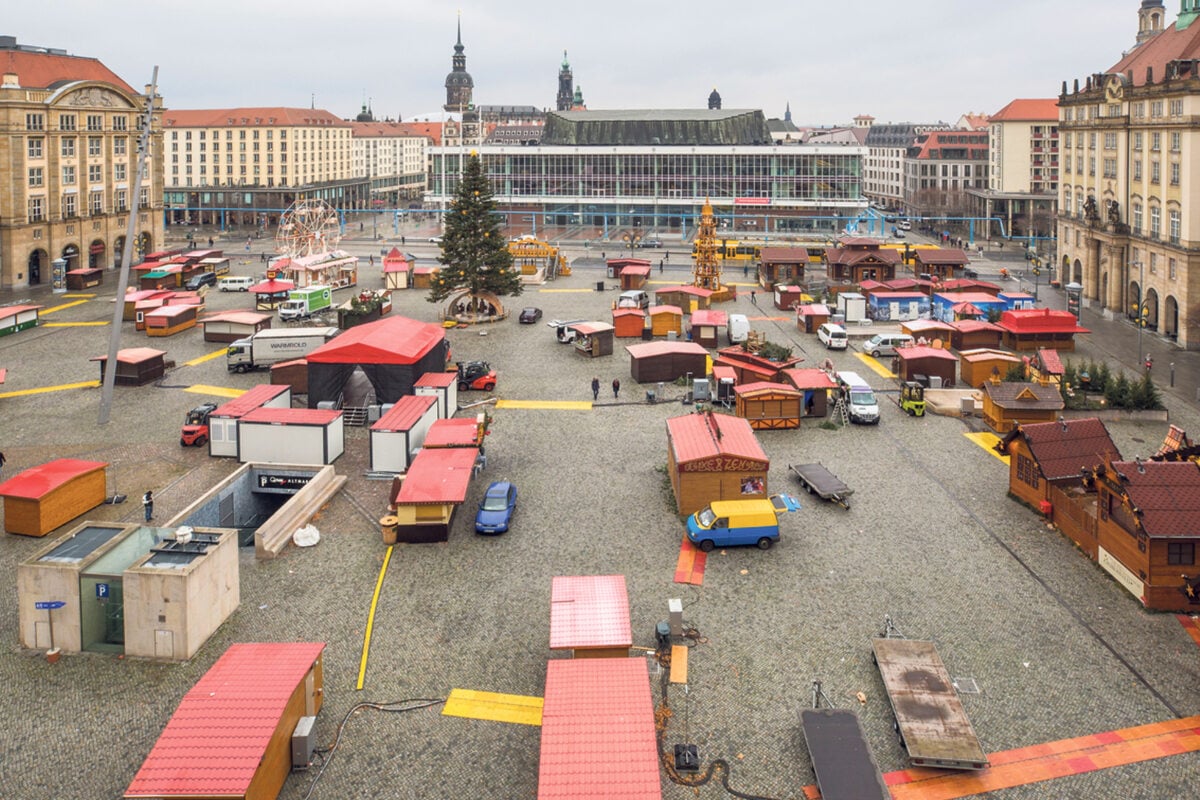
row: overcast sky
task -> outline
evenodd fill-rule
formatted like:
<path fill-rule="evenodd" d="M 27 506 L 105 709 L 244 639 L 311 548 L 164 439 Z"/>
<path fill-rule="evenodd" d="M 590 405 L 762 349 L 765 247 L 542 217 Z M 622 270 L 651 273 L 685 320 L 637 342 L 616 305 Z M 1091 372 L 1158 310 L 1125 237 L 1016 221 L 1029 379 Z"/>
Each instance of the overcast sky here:
<path fill-rule="evenodd" d="M 724 2 L 697 0 L 687 4 L 621 0 L 582 4 L 575 0 L 441 1 L 218 0 L 182 5 L 170 0 L 51 0 L 6 3 L 0 34 L 15 35 L 19 43 L 64 49 L 73 54 L 98 58 L 134 87 L 141 88 L 159 65 L 159 88 L 169 109 L 251 106 L 307 107 L 312 103 L 345 118 L 357 114 L 365 95 L 377 116 L 407 119 L 442 108 L 460 8 L 468 70 L 475 80 L 475 103 L 554 107 L 558 68 L 565 48 L 589 108 L 703 108 L 714 86 L 728 108 L 761 108 L 768 117 L 781 117 L 789 101 L 796 124 L 842 125 L 863 112 L 882 122 L 955 120 L 964 112 L 994 113 L 1015 97 L 1057 97 L 1062 83 L 1110 68 L 1135 41 L 1138 0 L 1010 0 L 992 3 L 975 0 Z M 1173 21 L 1180 2 L 1167 0 L 1168 20 Z"/>

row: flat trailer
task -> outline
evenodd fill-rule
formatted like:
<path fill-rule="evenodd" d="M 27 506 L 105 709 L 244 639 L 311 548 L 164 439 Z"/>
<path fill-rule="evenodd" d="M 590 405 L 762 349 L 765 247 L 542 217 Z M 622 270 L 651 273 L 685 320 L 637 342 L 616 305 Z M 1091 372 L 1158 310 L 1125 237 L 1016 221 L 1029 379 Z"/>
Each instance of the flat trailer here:
<path fill-rule="evenodd" d="M 902 638 L 888 619 L 882 636 L 872 639 L 873 659 L 879 670 L 893 710 L 896 731 L 914 766 L 956 769 L 980 770 L 988 767 L 988 761 L 949 675 L 932 642 Z"/>
<path fill-rule="evenodd" d="M 810 464 L 789 465 L 789 469 L 793 472 L 805 490 L 811 494 L 815 494 L 825 500 L 837 503 L 848 511 L 850 507 L 849 498 L 854 491 L 845 483 L 820 463 Z"/>
<path fill-rule="evenodd" d="M 814 681 L 813 694 L 813 708 L 801 710 L 801 723 L 822 800 L 890 800 L 891 795 L 883 779 L 878 765 L 868 745 L 858 714 L 854 710 L 819 707 L 819 699 L 823 697 L 819 682 Z"/>

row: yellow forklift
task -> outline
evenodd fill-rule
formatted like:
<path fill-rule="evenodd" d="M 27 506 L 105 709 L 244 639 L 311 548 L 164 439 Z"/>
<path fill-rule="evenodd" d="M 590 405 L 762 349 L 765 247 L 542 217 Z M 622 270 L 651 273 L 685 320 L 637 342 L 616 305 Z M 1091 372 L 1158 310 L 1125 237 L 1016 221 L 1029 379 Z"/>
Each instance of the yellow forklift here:
<path fill-rule="evenodd" d="M 907 413 L 913 416 L 920 417 L 925 416 L 926 404 L 924 397 L 924 387 L 921 383 L 914 381 L 906 381 L 902 384 L 900 406 Z"/>

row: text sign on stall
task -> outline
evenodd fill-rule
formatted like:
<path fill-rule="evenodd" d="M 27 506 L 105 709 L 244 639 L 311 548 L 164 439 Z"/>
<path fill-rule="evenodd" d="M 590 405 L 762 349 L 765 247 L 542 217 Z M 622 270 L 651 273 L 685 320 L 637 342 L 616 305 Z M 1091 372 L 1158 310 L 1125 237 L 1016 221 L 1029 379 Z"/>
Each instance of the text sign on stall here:
<path fill-rule="evenodd" d="M 37 610 L 54 610 L 62 608 L 66 605 L 65 601 L 39 601 L 34 603 Z"/>

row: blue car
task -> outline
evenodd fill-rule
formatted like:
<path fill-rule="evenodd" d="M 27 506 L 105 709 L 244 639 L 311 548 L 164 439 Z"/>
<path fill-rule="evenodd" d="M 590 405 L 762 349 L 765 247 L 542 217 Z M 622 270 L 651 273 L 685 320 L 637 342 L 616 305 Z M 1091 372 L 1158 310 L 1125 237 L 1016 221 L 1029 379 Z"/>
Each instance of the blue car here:
<path fill-rule="evenodd" d="M 508 531 L 517 500 L 517 488 L 509 481 L 498 481 L 492 483 L 488 488 L 479 506 L 475 521 L 475 532 L 481 534 L 499 534 Z"/>

